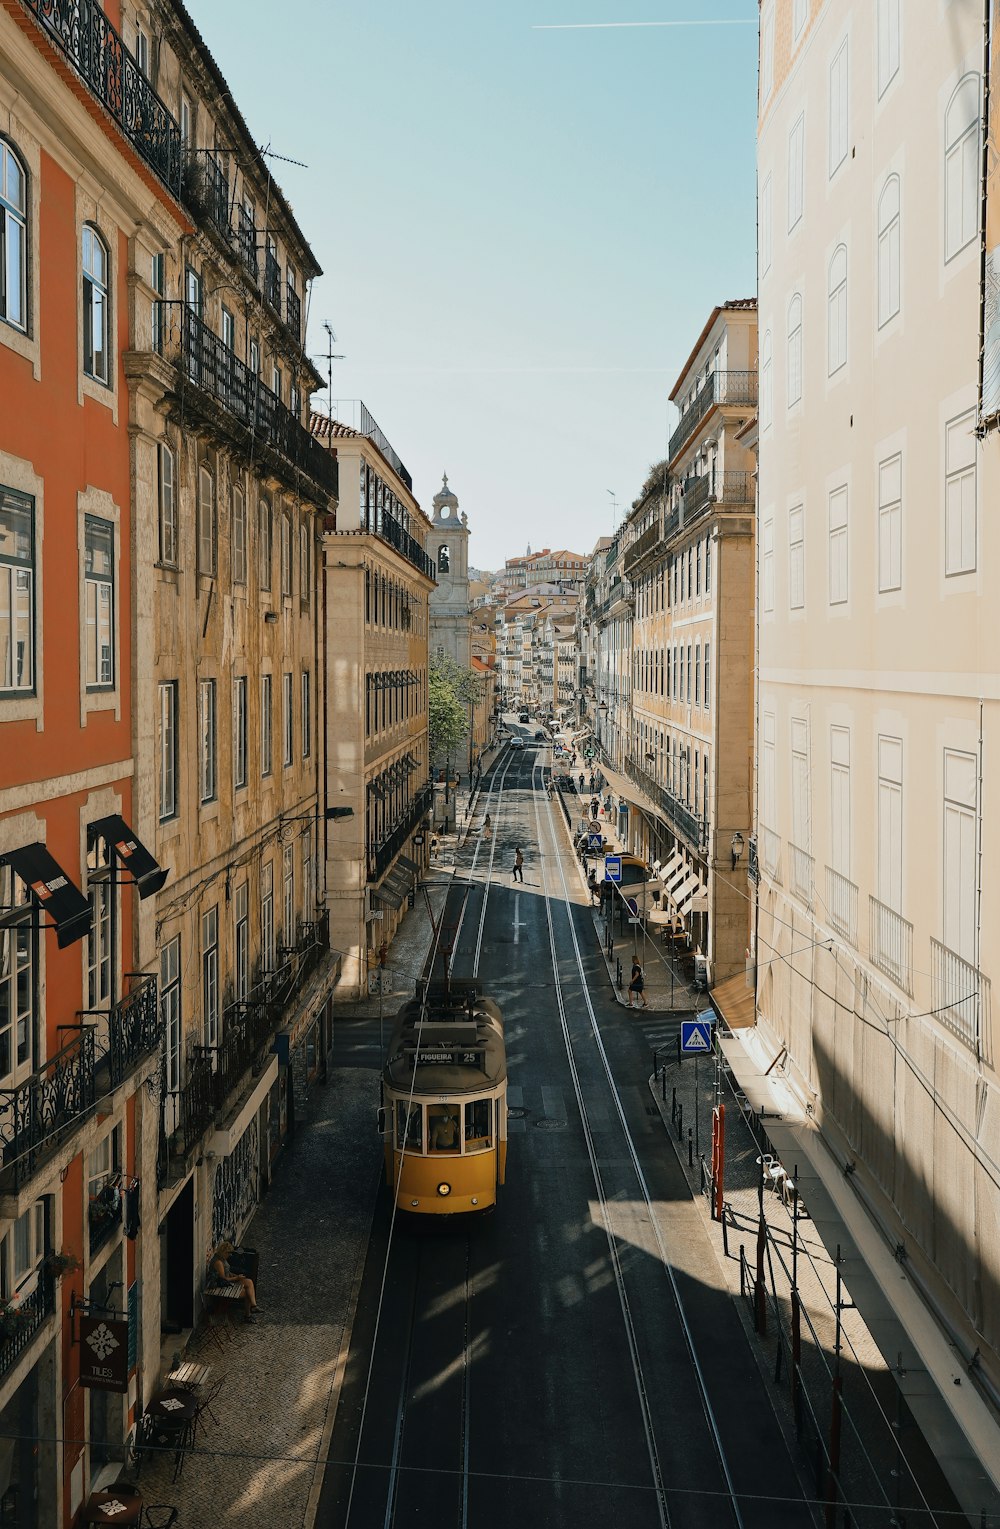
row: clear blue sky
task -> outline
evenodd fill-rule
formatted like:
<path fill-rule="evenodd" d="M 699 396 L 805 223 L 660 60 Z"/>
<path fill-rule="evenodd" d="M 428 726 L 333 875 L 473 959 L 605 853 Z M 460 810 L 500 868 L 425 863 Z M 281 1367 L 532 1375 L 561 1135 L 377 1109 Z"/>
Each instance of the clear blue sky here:
<path fill-rule="evenodd" d="M 416 495 L 427 509 L 445 468 L 470 521 L 472 563 L 493 568 L 531 543 L 586 552 L 613 527 L 610 488 L 625 506 L 637 495 L 650 464 L 662 456 L 672 412 L 667 395 L 714 302 L 754 293 L 756 27 L 741 26 L 544 31 L 532 24 L 757 17 L 756 0 L 306 0 L 285 6 L 249 0 L 187 0 L 257 140 L 309 167 L 271 163 L 326 274 L 312 288 L 310 351 L 324 350 L 323 319 L 331 321 L 346 359 L 335 364 L 335 395 L 363 398 L 412 474 Z"/>

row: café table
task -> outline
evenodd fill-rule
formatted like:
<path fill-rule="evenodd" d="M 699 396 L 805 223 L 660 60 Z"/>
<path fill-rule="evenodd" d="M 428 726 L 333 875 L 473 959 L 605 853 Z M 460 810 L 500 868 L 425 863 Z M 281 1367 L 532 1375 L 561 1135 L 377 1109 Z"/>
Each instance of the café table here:
<path fill-rule="evenodd" d="M 134 1526 L 139 1524 L 143 1508 L 143 1499 L 138 1493 L 120 1494 L 112 1487 L 92 1493 L 85 1506 L 83 1514 L 83 1524 L 90 1525 Z"/>
<path fill-rule="evenodd" d="M 211 1372 L 211 1366 L 191 1361 L 186 1361 L 167 1376 L 167 1385 L 168 1389 L 195 1390 L 202 1386 L 206 1383 Z"/>
<path fill-rule="evenodd" d="M 172 1388 L 163 1391 L 149 1402 L 147 1411 L 152 1423 L 152 1443 L 158 1450 L 175 1450 L 175 1465 L 173 1478 L 175 1482 L 182 1469 L 185 1450 L 192 1444 L 194 1423 L 197 1415 L 198 1401 L 194 1393 L 182 1389 Z"/>

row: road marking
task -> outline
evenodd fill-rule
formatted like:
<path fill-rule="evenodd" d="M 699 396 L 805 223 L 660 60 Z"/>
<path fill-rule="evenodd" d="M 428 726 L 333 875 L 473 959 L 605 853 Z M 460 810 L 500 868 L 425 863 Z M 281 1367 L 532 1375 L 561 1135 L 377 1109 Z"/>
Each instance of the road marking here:
<path fill-rule="evenodd" d="M 519 932 L 521 928 L 528 927 L 526 922 L 519 921 L 519 910 L 520 894 L 516 892 L 515 897 L 514 920 L 513 924 L 514 934 L 514 943 L 519 944 Z"/>

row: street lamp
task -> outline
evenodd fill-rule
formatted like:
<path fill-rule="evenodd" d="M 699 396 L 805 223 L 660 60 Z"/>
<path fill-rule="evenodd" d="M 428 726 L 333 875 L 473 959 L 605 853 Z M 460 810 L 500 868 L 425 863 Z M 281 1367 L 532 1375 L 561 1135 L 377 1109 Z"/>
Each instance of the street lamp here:
<path fill-rule="evenodd" d="M 740 831 L 735 831 L 731 840 L 731 870 L 735 871 L 744 849 L 744 838 Z"/>

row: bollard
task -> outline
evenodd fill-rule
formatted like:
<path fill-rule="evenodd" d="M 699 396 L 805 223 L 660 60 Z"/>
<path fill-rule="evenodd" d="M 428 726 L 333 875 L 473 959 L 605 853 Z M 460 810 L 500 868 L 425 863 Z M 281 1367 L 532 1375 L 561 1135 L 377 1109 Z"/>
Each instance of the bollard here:
<path fill-rule="evenodd" d="M 616 984 L 620 992 L 622 985 L 622 968 L 620 958 L 616 958 Z"/>
<path fill-rule="evenodd" d="M 654 1079 L 657 1079 L 659 1075 L 658 1058 L 658 1053 L 655 1048 L 653 1053 L 654 1069 Z"/>
<path fill-rule="evenodd" d="M 677 1118 L 677 1138 L 679 1142 L 682 1140 L 683 1120 L 683 1105 L 678 1103 Z"/>
<path fill-rule="evenodd" d="M 728 1219 L 727 1214 L 729 1207 L 724 1202 L 722 1217 L 722 1231 L 724 1256 L 729 1258 L 728 1229 Z"/>
<path fill-rule="evenodd" d="M 677 1065 L 680 1066 L 682 1059 L 681 1044 L 680 1033 L 679 1031 L 676 1039 L 677 1061 Z"/>
<path fill-rule="evenodd" d="M 664 1104 L 666 1103 L 666 1070 L 664 1065 L 661 1072 L 661 1099 Z"/>
<path fill-rule="evenodd" d="M 672 1090 L 671 1111 L 671 1120 L 676 1121 L 677 1104 L 676 1089 L 674 1086 Z"/>
<path fill-rule="evenodd" d="M 688 1127 L 688 1161 L 689 1167 L 693 1167 L 693 1135 L 692 1128 Z"/>

